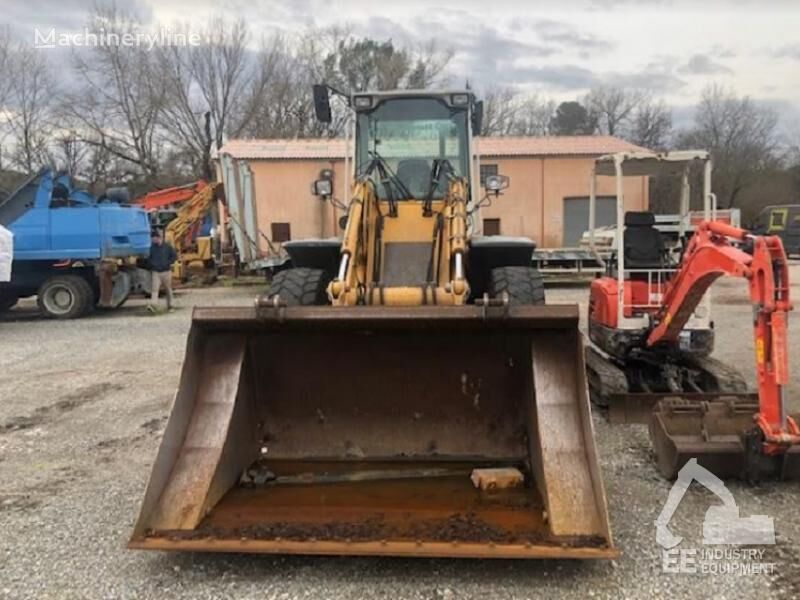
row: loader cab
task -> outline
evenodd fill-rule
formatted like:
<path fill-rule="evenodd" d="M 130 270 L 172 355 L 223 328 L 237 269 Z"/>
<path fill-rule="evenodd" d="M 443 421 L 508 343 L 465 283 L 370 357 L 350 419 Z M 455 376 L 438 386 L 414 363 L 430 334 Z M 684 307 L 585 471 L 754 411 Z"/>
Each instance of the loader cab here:
<path fill-rule="evenodd" d="M 368 174 L 376 184 L 376 193 L 381 200 L 387 200 L 390 194 L 399 200 L 420 200 L 441 199 L 446 191 L 447 178 L 451 176 L 471 180 L 470 164 L 471 128 L 475 129 L 476 104 L 473 94 L 465 91 L 436 93 L 413 91 L 354 93 L 351 103 L 356 115 L 355 142 L 355 168 L 357 176 Z"/>

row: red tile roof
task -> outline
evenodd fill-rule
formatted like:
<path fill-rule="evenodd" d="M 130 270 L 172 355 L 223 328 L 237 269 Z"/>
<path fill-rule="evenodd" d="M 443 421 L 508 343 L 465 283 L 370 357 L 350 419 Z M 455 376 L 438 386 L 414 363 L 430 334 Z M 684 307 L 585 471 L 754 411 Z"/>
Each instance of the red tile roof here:
<path fill-rule="evenodd" d="M 645 149 L 613 136 L 556 136 L 534 137 L 490 137 L 478 139 L 477 147 L 481 156 L 592 156 L 622 152 L 647 151 Z"/>
<path fill-rule="evenodd" d="M 647 151 L 645 149 L 613 136 L 551 136 L 547 137 L 498 137 L 476 138 L 476 147 L 481 156 L 596 156 L 618 152 Z M 346 147 L 343 139 L 310 139 L 242 139 L 230 140 L 223 145 L 218 154 L 230 154 L 233 158 L 254 159 L 343 159 Z"/>

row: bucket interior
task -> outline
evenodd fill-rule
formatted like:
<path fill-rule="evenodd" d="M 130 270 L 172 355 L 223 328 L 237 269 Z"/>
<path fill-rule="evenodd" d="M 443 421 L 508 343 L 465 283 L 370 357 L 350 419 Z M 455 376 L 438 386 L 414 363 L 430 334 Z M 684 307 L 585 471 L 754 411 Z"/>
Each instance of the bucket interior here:
<path fill-rule="evenodd" d="M 486 548 L 506 548 L 499 555 L 556 555 L 572 548 L 575 556 L 612 551 L 603 495 L 597 467 L 583 385 L 575 375 L 584 368 L 571 362 L 581 354 L 577 330 L 469 329 L 456 326 L 404 329 L 337 328 L 335 332 L 311 328 L 244 331 L 194 325 L 178 397 L 154 471 L 132 546 L 345 553 L 484 555 Z M 474 469 L 511 468 L 522 473 L 522 484 L 503 489 L 481 490 L 471 480 Z M 183 413 L 184 428 L 179 427 L 175 412 Z"/>

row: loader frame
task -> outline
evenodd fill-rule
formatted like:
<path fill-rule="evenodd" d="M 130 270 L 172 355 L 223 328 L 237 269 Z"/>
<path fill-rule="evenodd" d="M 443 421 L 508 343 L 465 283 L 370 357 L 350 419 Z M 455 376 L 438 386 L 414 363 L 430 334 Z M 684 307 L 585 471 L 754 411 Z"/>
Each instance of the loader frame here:
<path fill-rule="evenodd" d="M 343 240 L 337 258 L 334 244 L 316 239 L 286 246 L 299 261 L 325 259 L 328 268 L 303 267 L 280 272 L 252 307 L 195 309 L 179 388 L 130 544 L 130 548 L 245 552 L 518 558 L 616 558 L 592 427 L 577 306 L 545 306 L 540 277 L 529 264 L 534 244 L 527 239 L 471 239 L 468 224 L 473 164 L 470 148 L 473 100 L 471 92 L 408 92 L 352 95 L 361 143 Z M 316 114 L 331 120 L 327 90 L 314 86 Z M 469 282 L 484 275 L 490 279 L 475 284 L 486 291 L 476 299 Z M 497 175 L 491 188 L 498 194 L 509 182 Z"/>

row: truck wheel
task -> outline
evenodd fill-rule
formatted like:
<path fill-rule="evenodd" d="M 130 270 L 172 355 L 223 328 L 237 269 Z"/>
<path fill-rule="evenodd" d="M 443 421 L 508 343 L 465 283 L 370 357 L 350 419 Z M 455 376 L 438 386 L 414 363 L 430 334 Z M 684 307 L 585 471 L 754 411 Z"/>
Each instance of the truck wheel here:
<path fill-rule="evenodd" d="M 541 273 L 534 268 L 513 266 L 514 267 L 501 267 L 493 269 L 490 276 L 489 295 L 494 298 L 500 298 L 504 292 L 508 295 L 510 304 L 515 305 L 545 305 L 545 294 L 543 281 Z"/>
<path fill-rule="evenodd" d="M 37 304 L 44 315 L 50 318 L 63 319 L 69 319 L 81 317 L 90 311 L 94 303 L 94 293 L 90 285 L 84 278 L 74 275 L 67 275 L 53 277 L 45 281 L 41 286 L 38 292 Z"/>
<path fill-rule="evenodd" d="M 288 306 L 300 306 L 323 305 L 328 304 L 326 289 L 330 279 L 324 270 L 305 268 L 293 268 L 278 272 L 273 278 L 267 293 L 267 297 L 279 296 Z"/>

